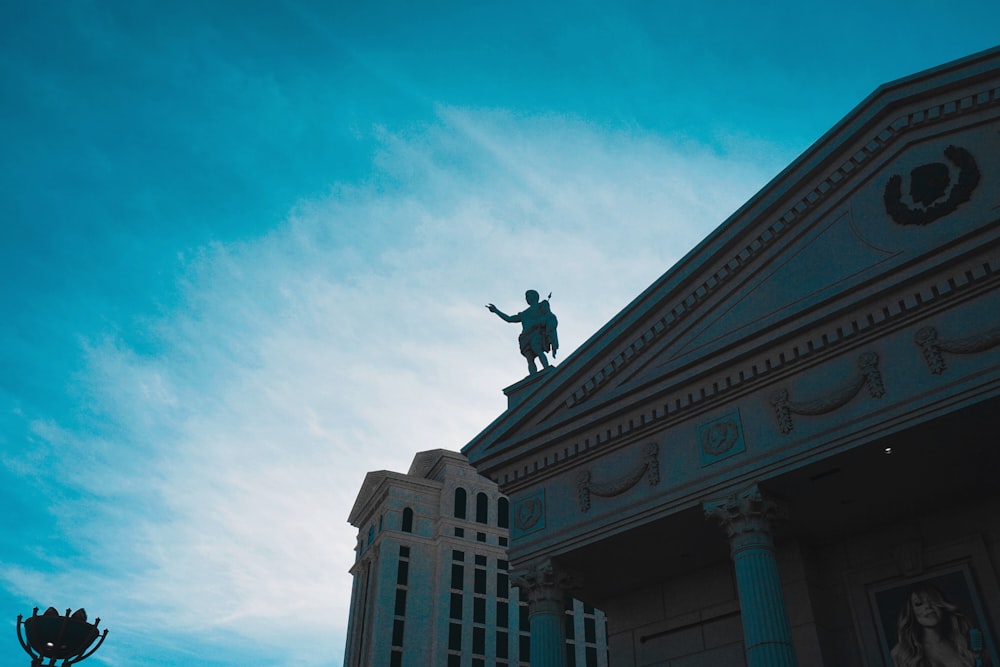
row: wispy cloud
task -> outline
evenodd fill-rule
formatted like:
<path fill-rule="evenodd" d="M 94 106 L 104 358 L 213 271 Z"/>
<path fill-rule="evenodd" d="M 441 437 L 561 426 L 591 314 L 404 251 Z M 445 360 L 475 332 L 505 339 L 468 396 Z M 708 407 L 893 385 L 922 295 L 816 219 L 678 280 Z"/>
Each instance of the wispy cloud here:
<path fill-rule="evenodd" d="M 765 163 L 738 148 L 724 158 L 696 145 L 675 145 L 655 136 L 602 131 L 581 121 L 556 117 L 519 117 L 495 111 L 440 108 L 437 123 L 408 134 L 382 132 L 376 173 L 367 184 L 332 188 L 326 197 L 302 202 L 269 234 L 240 243 L 209 245 L 187 260 L 180 307 L 147 325 L 143 337 L 156 342 L 143 351 L 129 347 L 119 335 L 88 341 L 87 367 L 77 389 L 94 414 L 90 430 L 75 433 L 52 421 L 30 426 L 43 451 L 20 472 L 35 475 L 54 456 L 81 496 L 62 531 L 78 556 L 36 567 L 0 565 L 0 576 L 9 588 L 34 596 L 74 594 L 135 642 L 156 627 L 167 642 L 185 632 L 220 655 L 243 635 L 274 649 L 274 665 L 294 664 L 277 653 L 291 635 L 308 636 L 294 665 L 339 664 L 347 621 L 355 531 L 345 520 L 367 470 L 406 470 L 415 451 L 439 447 L 458 449 L 504 409 L 502 389 L 526 372 L 515 343 L 517 331 L 482 308 L 490 300 L 508 310 L 519 309 L 525 288 L 552 291 L 564 353 L 569 353 L 764 183 L 789 155 Z M 107 652 L 108 665 L 124 658 L 121 650 Z"/>

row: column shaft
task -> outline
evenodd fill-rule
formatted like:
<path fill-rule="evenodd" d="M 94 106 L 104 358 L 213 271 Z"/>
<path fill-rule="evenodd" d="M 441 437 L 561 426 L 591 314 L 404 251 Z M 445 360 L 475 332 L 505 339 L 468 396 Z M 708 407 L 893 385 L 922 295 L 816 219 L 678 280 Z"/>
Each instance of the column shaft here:
<path fill-rule="evenodd" d="M 530 664 L 534 667 L 565 667 L 565 652 L 564 603 L 548 600 L 543 602 L 529 603 L 530 635 L 531 635 Z"/>
<path fill-rule="evenodd" d="M 796 662 L 789 623 L 773 549 L 745 549 L 733 554 L 734 565 L 740 601 L 745 644 L 749 667 L 794 667 Z"/>
<path fill-rule="evenodd" d="M 739 596 L 746 654 L 748 667 L 796 667 L 797 663 L 771 534 L 772 522 L 782 513 L 779 505 L 763 496 L 759 488 L 755 486 L 721 501 L 703 503 L 705 514 L 718 520 L 726 530 L 729 538 Z"/>

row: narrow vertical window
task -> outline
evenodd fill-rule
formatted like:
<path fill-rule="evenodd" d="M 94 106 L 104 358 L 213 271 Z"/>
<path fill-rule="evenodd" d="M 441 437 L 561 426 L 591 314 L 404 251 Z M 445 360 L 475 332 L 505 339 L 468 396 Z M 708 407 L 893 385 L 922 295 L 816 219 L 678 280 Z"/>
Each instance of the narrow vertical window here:
<path fill-rule="evenodd" d="M 501 497 L 498 501 L 498 528 L 509 528 L 509 502 L 507 498 Z"/>
<path fill-rule="evenodd" d="M 403 646 L 404 624 L 403 620 L 396 619 L 393 623 L 392 638 L 392 646 L 399 647 Z"/>
<path fill-rule="evenodd" d="M 496 657 L 499 659 L 506 659 L 509 657 L 508 636 L 508 632 L 498 630 L 496 633 L 496 642 L 495 647 Z"/>
<path fill-rule="evenodd" d="M 476 593 L 485 595 L 487 592 L 486 580 L 487 582 L 486 570 L 477 568 L 474 572 L 474 592 Z"/>
<path fill-rule="evenodd" d="M 486 599 L 482 597 L 475 597 L 473 601 L 473 622 L 485 624 L 486 622 Z"/>
<path fill-rule="evenodd" d="M 473 627 L 472 647 L 472 651 L 474 654 L 481 655 L 485 654 L 485 628 L 481 627 Z"/>
<path fill-rule="evenodd" d="M 454 501 L 454 517 L 460 519 L 466 519 L 467 513 L 467 492 L 462 488 L 458 486 L 455 490 Z"/>
<path fill-rule="evenodd" d="M 403 510 L 402 521 L 402 531 L 410 534 L 413 530 L 413 520 L 414 514 L 412 508 L 407 507 Z"/>
<path fill-rule="evenodd" d="M 448 646 L 449 650 L 454 650 L 458 651 L 462 650 L 462 625 L 458 623 L 449 623 L 449 641 Z"/>
<path fill-rule="evenodd" d="M 485 524 L 488 523 L 488 496 L 484 493 L 481 492 L 477 494 L 476 501 L 476 522 Z"/>
<path fill-rule="evenodd" d="M 496 624 L 498 628 L 507 628 L 509 623 L 509 603 L 498 600 L 496 608 Z"/>
<path fill-rule="evenodd" d="M 406 590 L 402 588 L 398 588 L 396 591 L 394 615 L 401 616 L 405 616 L 406 612 Z"/>

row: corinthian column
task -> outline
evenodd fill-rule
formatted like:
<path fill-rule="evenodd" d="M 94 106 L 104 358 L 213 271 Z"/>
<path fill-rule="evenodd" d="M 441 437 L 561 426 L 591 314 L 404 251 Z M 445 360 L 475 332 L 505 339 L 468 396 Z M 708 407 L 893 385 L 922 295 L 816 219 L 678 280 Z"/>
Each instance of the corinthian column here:
<path fill-rule="evenodd" d="M 557 568 L 549 558 L 534 567 L 513 573 L 512 582 L 520 589 L 520 597 L 527 600 L 529 610 L 530 632 L 530 664 L 534 667 L 565 667 L 565 651 L 564 620 L 567 597 L 567 592 L 573 585 L 573 579 L 571 575 Z"/>
<path fill-rule="evenodd" d="M 774 501 L 765 498 L 760 489 L 755 485 L 723 500 L 703 503 L 703 508 L 707 517 L 716 519 L 727 532 L 734 564 L 743 625 L 747 667 L 796 667 L 796 659 L 776 561 L 772 532 L 773 521 L 784 515 L 783 508 Z"/>

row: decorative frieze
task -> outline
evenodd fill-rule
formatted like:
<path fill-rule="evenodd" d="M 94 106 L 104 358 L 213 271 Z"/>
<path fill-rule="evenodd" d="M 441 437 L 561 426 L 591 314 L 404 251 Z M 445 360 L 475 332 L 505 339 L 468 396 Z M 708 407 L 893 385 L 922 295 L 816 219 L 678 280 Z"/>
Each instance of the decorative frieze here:
<path fill-rule="evenodd" d="M 791 399 L 788 390 L 783 388 L 776 391 L 771 395 L 771 402 L 775 409 L 776 418 L 782 434 L 789 434 L 794 428 L 792 414 L 814 416 L 831 412 L 844 406 L 860 393 L 862 388 L 867 387 L 869 395 L 873 398 L 881 398 L 885 392 L 881 374 L 878 367 L 879 357 L 875 352 L 864 352 L 858 360 L 859 375 L 849 381 L 843 386 L 834 388 L 823 395 L 810 400 L 798 401 Z"/>
<path fill-rule="evenodd" d="M 667 424 L 685 419 L 689 412 L 700 409 L 705 410 L 728 399 L 732 394 L 747 391 L 747 387 L 804 360 L 831 354 L 839 346 L 875 336 L 886 327 L 900 327 L 907 320 L 919 316 L 929 308 L 939 308 L 943 303 L 966 294 L 972 290 L 995 289 L 1000 278 L 1000 257 L 977 263 L 956 267 L 951 275 L 914 286 L 911 292 L 874 305 L 868 311 L 829 325 L 806 340 L 801 339 L 788 344 L 784 348 L 771 350 L 766 358 L 757 357 L 732 370 L 725 376 L 676 393 L 657 405 L 651 405 L 642 413 L 632 413 L 617 423 L 602 425 L 600 429 L 556 450 L 550 450 L 536 460 L 522 462 L 516 467 L 504 472 L 495 479 L 499 484 L 508 484 L 541 473 L 556 465 L 561 466 L 577 456 L 651 429 L 662 429 Z M 997 328 L 979 334 L 961 345 L 953 341 L 946 341 L 948 347 L 958 349 L 963 345 L 971 352 L 981 351 L 973 348 L 984 341 L 991 347 L 1000 334 Z M 950 352 L 946 347 L 940 347 L 941 351 Z"/>
<path fill-rule="evenodd" d="M 936 328 L 932 326 L 926 326 L 917 331 L 914 338 L 915 342 L 921 350 L 931 374 L 942 374 L 947 368 L 942 352 L 957 354 L 973 354 L 986 351 L 1000 344 L 1000 326 L 964 337 L 948 339 L 941 339 Z"/>
<path fill-rule="evenodd" d="M 591 469 L 581 471 L 577 477 L 577 488 L 581 512 L 588 512 L 591 507 L 591 496 L 612 497 L 619 495 L 632 488 L 645 476 L 651 486 L 656 486 L 660 480 L 660 473 L 658 457 L 659 447 L 656 443 L 648 443 L 644 449 L 642 460 L 637 468 L 621 477 L 603 482 L 593 481 Z"/>

